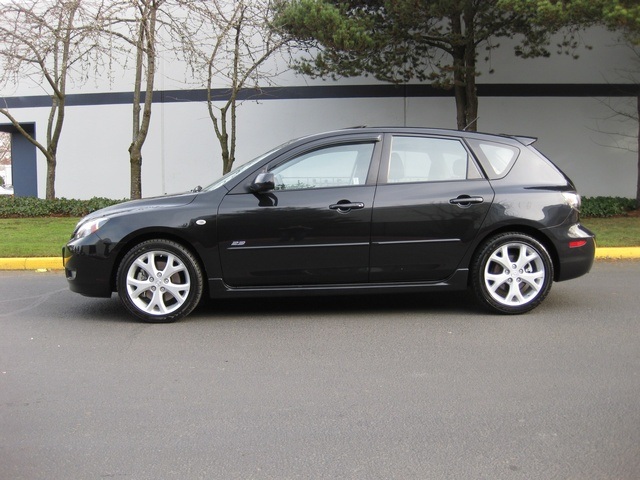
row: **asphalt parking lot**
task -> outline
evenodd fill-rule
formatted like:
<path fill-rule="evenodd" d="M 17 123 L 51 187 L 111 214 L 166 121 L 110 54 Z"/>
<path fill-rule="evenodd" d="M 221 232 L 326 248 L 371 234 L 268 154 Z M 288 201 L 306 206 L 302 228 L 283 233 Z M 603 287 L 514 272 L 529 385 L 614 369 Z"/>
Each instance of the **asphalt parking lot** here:
<path fill-rule="evenodd" d="M 299 479 L 317 478 L 390 479 L 488 478 L 493 479 L 640 479 L 640 262 L 636 261 L 598 262 L 589 276 L 556 285 L 543 305 L 528 315 L 513 317 L 488 315 L 478 310 L 469 294 L 455 294 L 208 302 L 178 324 L 147 325 L 128 318 L 116 299 L 88 299 L 69 292 L 62 273 L 0 272 L 0 479 Z"/>

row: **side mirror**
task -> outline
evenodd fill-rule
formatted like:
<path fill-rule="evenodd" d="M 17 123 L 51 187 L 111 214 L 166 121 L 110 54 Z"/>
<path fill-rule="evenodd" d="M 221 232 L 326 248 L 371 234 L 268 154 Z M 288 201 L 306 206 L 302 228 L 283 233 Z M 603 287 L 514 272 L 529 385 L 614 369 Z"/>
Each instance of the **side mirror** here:
<path fill-rule="evenodd" d="M 275 189 L 275 174 L 268 172 L 264 172 L 257 175 L 257 176 L 249 188 L 252 193 L 264 193 Z"/>

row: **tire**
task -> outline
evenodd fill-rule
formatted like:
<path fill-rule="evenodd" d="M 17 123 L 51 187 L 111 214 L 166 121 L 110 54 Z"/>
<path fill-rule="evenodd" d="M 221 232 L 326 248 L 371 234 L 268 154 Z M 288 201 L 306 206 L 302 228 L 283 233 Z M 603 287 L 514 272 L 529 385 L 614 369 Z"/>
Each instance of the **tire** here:
<path fill-rule="evenodd" d="M 472 263 L 471 273 L 472 287 L 480 303 L 491 311 L 506 314 L 521 314 L 532 310 L 542 302 L 550 291 L 554 276 L 553 262 L 545 247 L 537 240 L 525 234 L 512 232 L 500 234 L 490 238 L 482 245 Z"/>
<path fill-rule="evenodd" d="M 156 239 L 143 242 L 129 250 L 122 259 L 117 272 L 117 292 L 122 303 L 129 312 L 144 322 L 153 323 L 166 323 L 173 322 L 189 314 L 199 303 L 203 289 L 203 274 L 198 262 L 191 252 L 177 242 L 161 239 Z"/>

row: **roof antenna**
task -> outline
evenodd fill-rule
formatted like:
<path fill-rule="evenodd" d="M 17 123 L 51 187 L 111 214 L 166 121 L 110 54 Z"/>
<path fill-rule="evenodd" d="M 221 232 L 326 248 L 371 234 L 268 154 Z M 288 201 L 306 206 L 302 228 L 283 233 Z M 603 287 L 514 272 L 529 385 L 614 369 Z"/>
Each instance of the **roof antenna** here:
<path fill-rule="evenodd" d="M 464 127 L 463 131 L 467 131 L 468 128 L 472 125 L 478 121 L 479 117 L 480 116 L 476 116 L 475 118 Z"/>

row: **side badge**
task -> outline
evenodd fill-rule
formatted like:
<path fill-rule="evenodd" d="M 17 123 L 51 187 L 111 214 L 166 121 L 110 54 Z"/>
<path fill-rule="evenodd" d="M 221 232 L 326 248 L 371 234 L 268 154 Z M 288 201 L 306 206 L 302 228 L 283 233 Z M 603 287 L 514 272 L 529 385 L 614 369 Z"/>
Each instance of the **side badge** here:
<path fill-rule="evenodd" d="M 195 223 L 200 226 L 205 225 L 207 223 L 206 220 L 202 219 L 197 219 Z"/>

